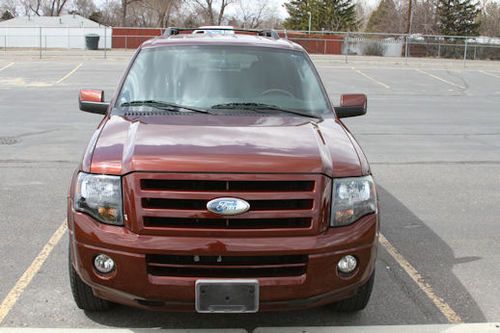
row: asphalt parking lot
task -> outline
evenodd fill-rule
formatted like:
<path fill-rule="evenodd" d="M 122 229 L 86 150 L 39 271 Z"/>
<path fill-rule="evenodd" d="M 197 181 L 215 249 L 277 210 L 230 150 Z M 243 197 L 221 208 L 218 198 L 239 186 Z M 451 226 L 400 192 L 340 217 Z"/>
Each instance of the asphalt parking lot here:
<path fill-rule="evenodd" d="M 49 244 L 54 250 L 43 252 L 44 247 L 65 220 L 66 198 L 70 177 L 101 117 L 77 111 L 77 91 L 82 88 L 99 88 L 111 95 L 128 61 L 128 56 L 111 56 L 106 59 L 69 58 L 59 57 L 42 60 L 8 56 L 0 57 L 0 240 L 1 271 L 0 278 L 0 327 L 66 327 L 89 328 L 105 327 L 144 328 L 239 328 L 251 330 L 257 327 L 293 326 L 339 326 L 433 324 L 500 321 L 500 241 L 500 67 L 500 63 L 469 63 L 442 61 L 421 61 L 408 64 L 368 59 L 345 63 L 342 58 L 320 57 L 314 59 L 333 102 L 343 93 L 362 92 L 369 96 L 368 116 L 345 121 L 365 150 L 378 183 L 381 207 L 383 243 L 379 253 L 374 293 L 366 310 L 357 314 L 332 313 L 322 308 L 286 313 L 264 313 L 252 315 L 209 315 L 147 312 L 120 306 L 107 313 L 85 313 L 77 308 L 72 300 L 67 273 L 67 233 L 57 242 Z M 30 271 L 34 263 L 42 268 Z M 46 260 L 38 263 L 39 253 Z"/>

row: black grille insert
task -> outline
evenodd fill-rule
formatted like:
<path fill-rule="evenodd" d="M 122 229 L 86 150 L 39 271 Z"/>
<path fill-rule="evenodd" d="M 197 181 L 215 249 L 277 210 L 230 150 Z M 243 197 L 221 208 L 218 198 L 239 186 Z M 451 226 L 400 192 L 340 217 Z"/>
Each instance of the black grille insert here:
<path fill-rule="evenodd" d="M 263 229 L 286 228 L 309 228 L 311 225 L 311 218 L 280 218 L 258 219 L 205 219 L 183 218 L 151 217 L 143 217 L 145 227 L 176 228 L 187 228 L 192 229 L 196 228 L 203 229 Z"/>
<path fill-rule="evenodd" d="M 307 266 L 307 255 L 261 256 L 189 256 L 167 255 L 147 255 L 146 258 L 149 274 L 159 276 L 207 277 L 265 277 L 288 276 L 298 276 L 305 274 Z"/>
<path fill-rule="evenodd" d="M 163 209 L 186 210 L 206 210 L 207 200 L 176 199 L 145 198 L 142 198 L 142 207 L 150 209 Z M 301 210 L 312 209 L 313 205 L 313 199 L 290 199 L 286 200 L 249 200 L 249 202 L 251 211 L 284 210 Z"/>
<path fill-rule="evenodd" d="M 314 181 L 229 181 L 195 180 L 169 180 L 147 179 L 141 179 L 141 188 L 144 190 L 162 190 L 166 191 L 170 190 L 187 191 L 200 191 L 255 192 L 282 192 L 305 191 L 309 192 L 314 190 Z"/>

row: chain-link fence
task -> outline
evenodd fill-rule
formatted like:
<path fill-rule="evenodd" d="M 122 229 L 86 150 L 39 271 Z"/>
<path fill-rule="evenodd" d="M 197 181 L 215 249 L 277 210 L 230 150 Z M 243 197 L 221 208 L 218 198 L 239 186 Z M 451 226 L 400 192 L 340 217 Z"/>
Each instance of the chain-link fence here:
<path fill-rule="evenodd" d="M 407 58 L 442 58 L 470 60 L 500 60 L 500 38 L 428 35 L 412 34 L 395 34 L 317 31 L 308 32 L 304 31 L 288 31 L 283 30 L 279 31 L 279 35 L 301 45 L 311 54 L 318 54 L 341 55 L 347 63 L 352 56 L 370 56 Z M 110 51 L 116 53 L 120 51 L 136 49 L 140 44 L 149 39 L 162 35 L 165 30 L 160 28 L 113 28 L 104 26 L 97 28 L 50 27 L 0 27 L 0 56 L 9 54 L 38 56 L 42 58 L 54 55 L 80 56 L 88 54 L 105 58 Z M 89 50 L 88 37 L 93 35 L 97 40 L 95 50 Z"/>
<path fill-rule="evenodd" d="M 300 44 L 313 54 L 332 54 L 331 50 L 340 50 L 339 54 L 345 55 L 347 61 L 350 56 L 369 56 L 413 58 L 417 57 L 457 59 L 470 60 L 500 60 L 500 38 L 480 37 L 448 36 L 432 35 L 408 34 L 357 33 L 349 32 L 288 32 L 282 31 L 280 35 L 288 35 L 289 39 Z"/>

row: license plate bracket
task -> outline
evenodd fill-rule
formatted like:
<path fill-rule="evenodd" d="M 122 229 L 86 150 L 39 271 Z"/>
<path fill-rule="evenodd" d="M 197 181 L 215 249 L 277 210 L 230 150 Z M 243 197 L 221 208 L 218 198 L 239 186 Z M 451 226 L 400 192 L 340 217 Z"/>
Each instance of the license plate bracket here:
<path fill-rule="evenodd" d="M 200 313 L 254 313 L 258 311 L 259 307 L 259 284 L 258 280 L 250 279 L 218 280 L 210 280 L 197 280 L 195 286 L 195 303 L 196 311 Z"/>

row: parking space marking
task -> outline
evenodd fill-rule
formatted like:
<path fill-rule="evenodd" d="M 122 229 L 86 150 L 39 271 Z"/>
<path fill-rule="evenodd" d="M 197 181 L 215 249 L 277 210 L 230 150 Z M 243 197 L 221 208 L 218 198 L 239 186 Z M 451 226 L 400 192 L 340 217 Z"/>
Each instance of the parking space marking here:
<path fill-rule="evenodd" d="M 430 76 L 430 77 L 435 79 L 453 86 L 457 87 L 461 89 L 466 89 L 466 87 L 460 85 L 442 78 L 433 74 L 427 72 L 417 68 L 415 68 L 415 71 L 419 72 L 426 75 Z"/>
<path fill-rule="evenodd" d="M 426 282 L 422 276 L 400 253 L 385 237 L 384 235 L 380 234 L 379 239 L 380 244 L 386 249 L 391 256 L 410 277 L 434 304 L 447 319 L 449 323 L 455 323 L 453 324 L 463 323 L 462 319 L 442 298 L 437 295 L 430 284 Z"/>
<path fill-rule="evenodd" d="M 66 219 L 53 234 L 49 240 L 35 258 L 31 264 L 19 279 L 7 295 L 0 305 L 0 325 L 2 323 L 24 291 L 41 268 L 56 245 L 57 245 L 67 229 Z"/>
<path fill-rule="evenodd" d="M 72 70 L 67 74 L 56 82 L 56 84 L 59 84 L 70 77 L 72 75 L 84 64 L 82 63 L 79 64 Z"/>
<path fill-rule="evenodd" d="M 352 71 L 353 70 L 359 74 L 372 81 L 382 86 L 387 89 L 390 89 L 390 86 L 380 81 L 379 81 L 365 73 L 359 70 L 354 67 L 352 67 Z"/>
<path fill-rule="evenodd" d="M 51 237 L 36 257 L 28 268 L 19 279 L 7 295 L 0 305 L 0 325 L 14 306 L 24 291 L 41 268 L 51 253 L 54 248 L 59 242 L 67 229 L 66 219 L 51 236 Z M 380 234 L 379 241 L 382 246 L 386 249 L 391 256 L 410 277 L 432 302 L 447 319 L 449 323 L 463 323 L 462 319 L 452 307 L 436 294 L 431 285 L 426 282 L 422 276 L 400 253 L 385 237 L 384 235 Z"/>
<path fill-rule="evenodd" d="M 15 63 L 16 62 L 12 62 L 10 63 L 5 66 L 1 68 L 0 67 L 0 71 L 2 71 L 14 65 Z"/>
<path fill-rule="evenodd" d="M 480 73 L 493 77 L 498 78 L 500 78 L 500 75 L 496 75 L 485 71 L 483 70 L 479 70 Z"/>

